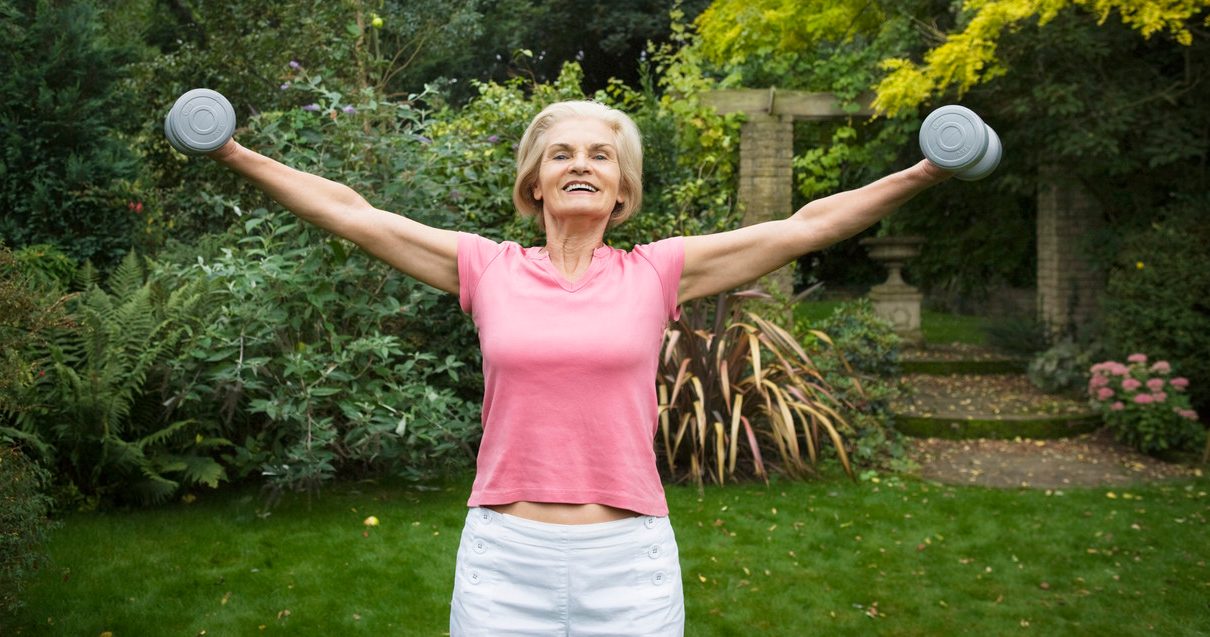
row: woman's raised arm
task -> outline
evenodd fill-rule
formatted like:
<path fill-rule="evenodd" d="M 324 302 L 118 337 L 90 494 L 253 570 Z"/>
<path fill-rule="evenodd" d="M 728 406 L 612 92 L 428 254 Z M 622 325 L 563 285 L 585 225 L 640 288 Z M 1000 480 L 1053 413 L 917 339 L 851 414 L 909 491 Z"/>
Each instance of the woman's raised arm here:
<path fill-rule="evenodd" d="M 374 256 L 418 280 L 444 291 L 456 294 L 458 290 L 457 233 L 424 225 L 400 215 L 374 208 L 360 195 L 349 187 L 324 178 L 294 169 L 242 146 L 232 139 L 223 146 L 207 155 L 242 176 L 300 218 L 355 243 Z"/>
<path fill-rule="evenodd" d="M 716 234 L 684 237 L 685 260 L 678 298 L 682 302 L 718 293 L 755 280 L 787 264 L 800 256 L 848 238 L 877 222 L 923 190 L 952 176 L 926 159 L 913 166 L 857 189 L 843 192 L 810 202 L 788 218 L 754 225 Z"/>

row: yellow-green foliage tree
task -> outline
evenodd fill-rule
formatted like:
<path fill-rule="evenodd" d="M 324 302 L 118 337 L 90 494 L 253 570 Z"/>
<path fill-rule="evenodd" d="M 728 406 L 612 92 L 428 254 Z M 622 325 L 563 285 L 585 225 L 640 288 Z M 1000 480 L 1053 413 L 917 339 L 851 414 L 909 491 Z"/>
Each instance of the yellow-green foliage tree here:
<path fill-rule="evenodd" d="M 1064 11 L 1087 11 L 1102 24 L 1113 15 L 1146 38 L 1162 34 L 1185 46 L 1192 44 L 1196 27 L 1210 25 L 1210 0 L 966 0 L 961 6 L 957 27 L 948 33 L 933 22 L 916 20 L 916 26 L 934 43 L 921 55 L 923 62 L 914 62 L 910 50 L 883 59 L 880 66 L 888 72 L 876 85 L 875 108 L 890 117 L 951 89 L 960 94 L 1007 71 L 996 57 L 999 37 L 1033 19 L 1043 27 Z M 726 68 L 738 68 L 754 58 L 787 59 L 827 43 L 853 43 L 894 27 L 905 14 L 901 4 L 864 0 L 717 0 L 696 20 L 703 54 Z"/>
<path fill-rule="evenodd" d="M 960 96 L 975 85 L 1004 74 L 1007 70 L 997 59 L 997 44 L 1001 34 L 1015 29 L 1028 20 L 1036 19 L 1039 26 L 1045 26 L 1063 11 L 1080 9 L 1092 13 L 1101 25 L 1116 13 L 1124 24 L 1140 32 L 1145 39 L 1157 34 L 1166 35 L 1185 47 L 1192 44 L 1195 25 L 1210 26 L 1210 0 L 967 0 L 962 7 L 969 17 L 961 31 L 945 35 L 941 43 L 924 54 L 922 65 L 903 57 L 887 59 L 882 65 L 891 72 L 877 85 L 874 108 L 892 116 L 904 109 L 916 106 L 931 96 L 954 88 Z"/>

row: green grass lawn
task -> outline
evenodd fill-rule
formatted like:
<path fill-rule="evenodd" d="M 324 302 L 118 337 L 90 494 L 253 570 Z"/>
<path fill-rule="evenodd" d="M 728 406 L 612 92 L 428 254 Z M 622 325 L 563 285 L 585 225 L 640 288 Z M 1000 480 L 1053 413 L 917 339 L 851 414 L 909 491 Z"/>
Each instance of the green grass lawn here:
<path fill-rule="evenodd" d="M 952 487 L 886 476 L 879 481 L 784 483 L 706 489 L 669 487 L 668 496 L 682 554 L 689 635 L 1159 635 L 1204 635 L 1210 621 L 1209 479 L 1125 489 L 1075 489 L 1059 492 Z M 25 593 L 27 604 L 0 634 L 97 636 L 108 630 L 115 637 L 142 635 L 444 635 L 453 569 L 469 480 L 432 490 L 369 484 L 335 486 L 318 497 L 288 496 L 267 515 L 255 491 L 230 491 L 202 496 L 196 503 L 125 512 L 71 514 L 53 535 L 49 548 L 53 561 Z M 382 522 L 369 530 L 362 521 L 371 514 Z"/>
<path fill-rule="evenodd" d="M 942 313 L 928 310 L 921 310 L 921 329 L 927 343 L 950 343 L 957 342 L 978 345 L 986 344 L 986 334 L 983 327 L 987 320 L 982 317 Z M 797 303 L 794 311 L 796 318 L 805 319 L 814 324 L 829 317 L 843 301 L 808 301 Z"/>

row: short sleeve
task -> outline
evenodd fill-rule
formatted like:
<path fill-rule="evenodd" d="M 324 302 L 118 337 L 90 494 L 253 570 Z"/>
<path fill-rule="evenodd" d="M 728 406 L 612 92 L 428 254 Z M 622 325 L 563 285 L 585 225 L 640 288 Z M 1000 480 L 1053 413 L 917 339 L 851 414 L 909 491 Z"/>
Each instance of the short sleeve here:
<path fill-rule="evenodd" d="M 459 284 L 459 300 L 462 311 L 469 313 L 472 311 L 472 301 L 479 282 L 483 274 L 494 258 L 499 255 L 502 250 L 502 245 L 484 237 L 469 233 L 459 233 L 457 253 Z"/>
<path fill-rule="evenodd" d="M 684 246 L 682 237 L 673 237 L 652 243 L 635 246 L 634 252 L 644 258 L 653 267 L 659 278 L 662 289 L 665 311 L 669 321 L 679 320 L 680 306 L 678 305 L 679 287 L 684 264 Z"/>

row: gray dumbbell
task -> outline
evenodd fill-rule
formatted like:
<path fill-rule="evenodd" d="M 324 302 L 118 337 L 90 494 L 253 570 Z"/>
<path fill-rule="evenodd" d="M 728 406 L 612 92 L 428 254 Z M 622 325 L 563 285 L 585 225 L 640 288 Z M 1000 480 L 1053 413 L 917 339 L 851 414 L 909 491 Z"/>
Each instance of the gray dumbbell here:
<path fill-rule="evenodd" d="M 993 172 L 1000 162 L 1002 155 L 1002 148 L 998 135 L 971 110 L 958 105 L 946 105 L 935 110 L 926 117 L 920 129 L 919 138 L 920 147 L 926 158 L 939 167 L 954 172 L 956 178 L 968 181 L 981 179 Z"/>
<path fill-rule="evenodd" d="M 229 101 L 219 93 L 209 89 L 199 88 L 188 91 L 179 97 L 165 117 L 164 126 L 165 135 L 173 147 L 180 152 L 187 155 L 202 155 L 216 150 L 224 145 L 234 132 L 236 121 L 234 110 Z"/>

